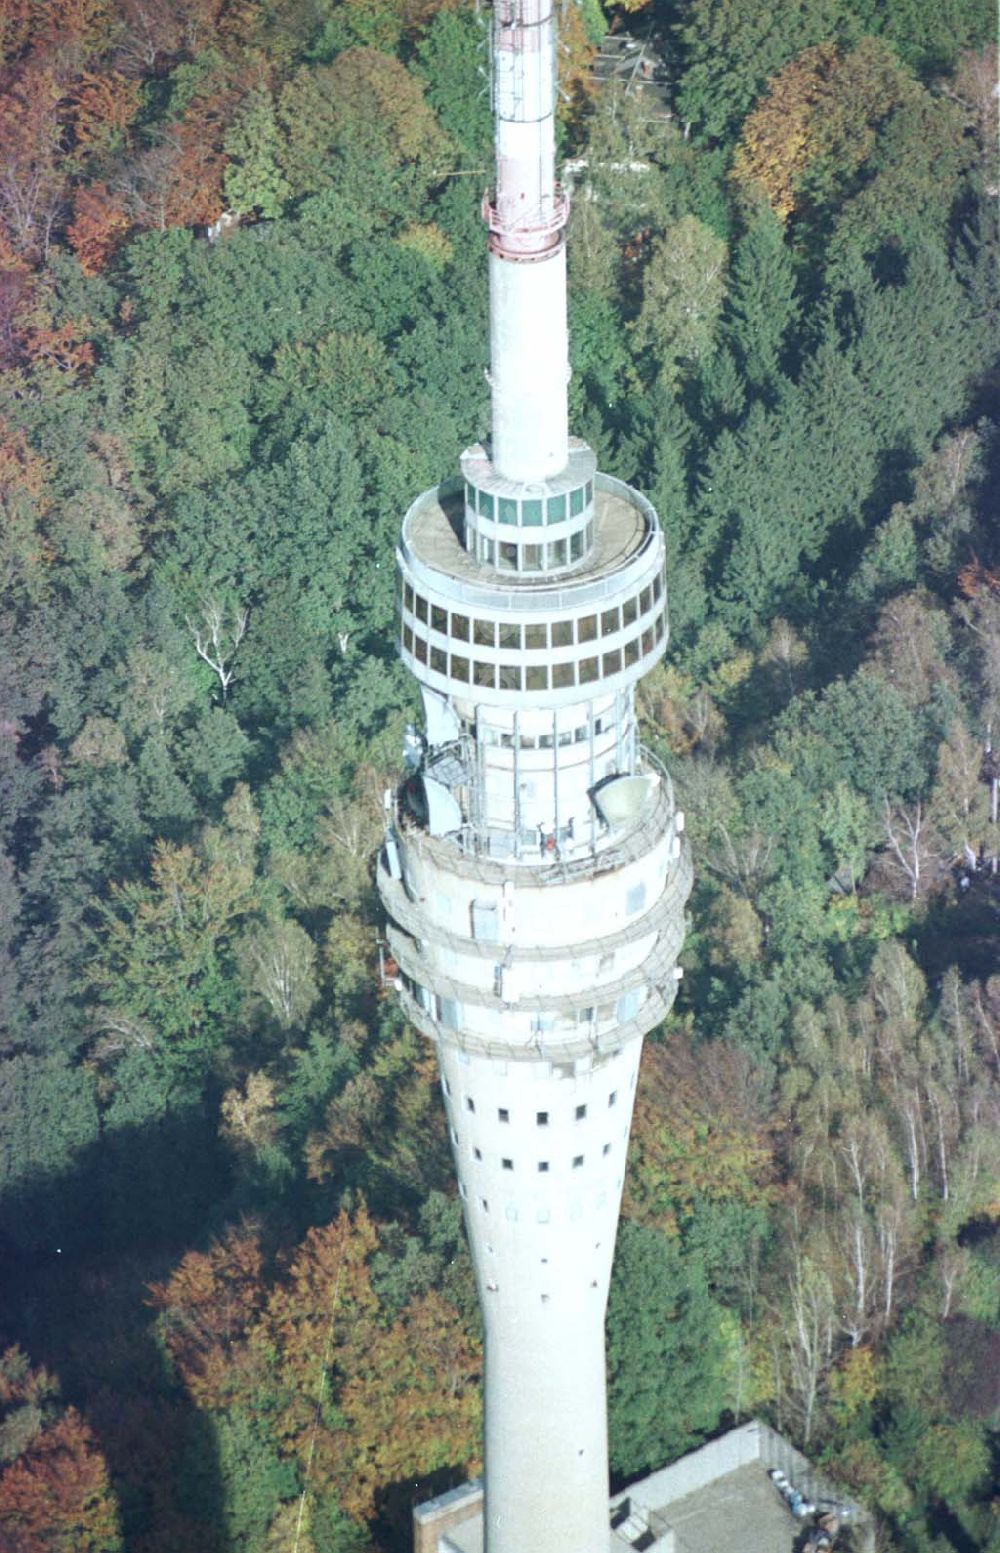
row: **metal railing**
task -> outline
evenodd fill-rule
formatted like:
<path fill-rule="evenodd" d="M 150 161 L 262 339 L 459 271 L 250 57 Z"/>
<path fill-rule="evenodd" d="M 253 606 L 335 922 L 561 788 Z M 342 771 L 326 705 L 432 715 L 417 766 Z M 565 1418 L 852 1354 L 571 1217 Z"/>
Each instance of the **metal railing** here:
<path fill-rule="evenodd" d="M 397 817 L 402 845 L 424 854 L 436 867 L 484 883 L 516 882 L 519 886 L 540 887 L 564 884 L 598 876 L 634 861 L 651 850 L 667 831 L 675 812 L 673 784 L 664 764 L 645 746 L 640 744 L 637 771 L 654 771 L 660 779 L 650 807 L 641 813 L 632 827 L 622 834 L 609 833 L 579 855 L 569 858 L 501 858 L 486 851 L 489 841 L 470 824 L 446 836 L 433 837 L 414 823 L 407 825 Z"/>

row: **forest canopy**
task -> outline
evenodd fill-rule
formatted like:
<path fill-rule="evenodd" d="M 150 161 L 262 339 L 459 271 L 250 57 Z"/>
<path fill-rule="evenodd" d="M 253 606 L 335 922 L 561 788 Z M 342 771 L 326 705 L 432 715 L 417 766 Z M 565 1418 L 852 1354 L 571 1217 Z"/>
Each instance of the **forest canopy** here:
<path fill-rule="evenodd" d="M 0 1234 L 11 1280 L 0 1322 L 0 1524 L 15 1553 L 358 1553 L 405 1548 L 410 1503 L 477 1470 L 481 1355 L 476 1300 L 437 1094 L 434 1057 L 381 989 L 372 862 L 414 695 L 393 656 L 393 552 L 403 511 L 488 429 L 485 242 L 478 209 L 491 158 L 482 14 L 468 0 L 3 0 L 0 30 Z M 997 730 L 1000 726 L 1000 605 L 996 111 L 992 8 L 976 0 L 640 0 L 606 9 L 588 0 L 561 8 L 562 151 L 574 170 L 570 246 L 571 421 L 607 470 L 650 493 L 667 533 L 672 643 L 640 693 L 644 738 L 675 774 L 697 862 L 681 998 L 643 1057 L 608 1327 L 611 1465 L 619 1481 L 673 1458 L 735 1419 L 768 1417 L 875 1511 L 886 1548 L 928 1553 L 1000 1548 L 992 1490 L 1000 1288 Z M 608 27 L 649 48 L 651 91 L 599 84 L 593 60 Z"/>

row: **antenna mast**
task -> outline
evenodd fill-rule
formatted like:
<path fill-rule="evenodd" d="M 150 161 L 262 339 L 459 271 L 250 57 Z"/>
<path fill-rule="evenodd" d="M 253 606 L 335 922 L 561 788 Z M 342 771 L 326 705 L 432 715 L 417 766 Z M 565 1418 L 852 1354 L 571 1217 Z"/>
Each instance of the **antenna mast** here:
<path fill-rule="evenodd" d="M 566 281 L 564 234 L 569 205 L 555 175 L 556 56 L 553 0 L 494 0 L 492 30 L 492 71 L 496 169 L 494 191 L 484 199 L 483 214 L 489 228 L 492 420 L 492 463 L 498 475 L 517 481 L 537 481 L 562 472 L 568 460 Z"/>

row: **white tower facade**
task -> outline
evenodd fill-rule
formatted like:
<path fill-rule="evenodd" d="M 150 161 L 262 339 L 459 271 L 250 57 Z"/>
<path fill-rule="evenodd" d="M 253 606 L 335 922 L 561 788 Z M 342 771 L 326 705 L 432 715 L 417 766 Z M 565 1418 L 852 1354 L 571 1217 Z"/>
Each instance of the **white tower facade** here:
<path fill-rule="evenodd" d="M 597 471 L 592 450 L 567 433 L 566 203 L 555 177 L 555 39 L 551 0 L 494 0 L 492 52 L 497 186 L 484 202 L 490 254 L 492 437 L 461 455 L 462 477 L 421 494 L 405 515 L 399 549 L 401 658 L 420 683 L 426 728 L 408 739 L 406 771 L 379 860 L 378 878 L 406 1016 L 435 1044 L 485 1329 L 485 1524 L 487 1553 L 529 1553 L 543 1540 L 547 1553 L 608 1553 L 608 1497 L 604 1320 L 641 1041 L 672 1007 L 690 878 L 689 856 L 668 775 L 637 741 L 635 684 L 662 657 L 666 639 L 664 547 L 656 512 L 636 490 Z"/>

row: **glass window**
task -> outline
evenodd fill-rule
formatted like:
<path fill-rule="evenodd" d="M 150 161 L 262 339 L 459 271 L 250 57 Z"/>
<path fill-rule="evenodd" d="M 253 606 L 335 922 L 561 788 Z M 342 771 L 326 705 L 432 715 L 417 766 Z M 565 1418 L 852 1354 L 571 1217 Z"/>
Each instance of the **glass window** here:
<path fill-rule="evenodd" d="M 413 648 L 414 633 L 410 626 L 406 625 L 403 628 L 402 637 L 403 645 L 405 650 L 412 652 Z"/>
<path fill-rule="evenodd" d="M 579 664 L 579 683 L 584 684 L 598 680 L 598 660 L 595 656 L 581 660 Z"/>
<path fill-rule="evenodd" d="M 498 546 L 497 564 L 499 569 L 516 571 L 518 560 L 518 548 L 516 544 L 502 541 Z"/>
<path fill-rule="evenodd" d="M 468 684 L 469 678 L 469 658 L 452 655 L 450 662 L 450 667 L 451 677 Z"/>
<path fill-rule="evenodd" d="M 572 516 L 580 515 L 584 508 L 584 487 L 579 487 L 571 492 L 570 497 L 570 512 Z"/>
<path fill-rule="evenodd" d="M 510 648 L 520 651 L 521 645 L 521 629 L 520 625 L 508 623 L 500 623 L 498 629 L 498 643 L 501 648 Z"/>
<path fill-rule="evenodd" d="M 412 612 L 414 605 L 414 594 L 413 589 L 409 583 L 404 584 L 403 593 L 404 606 Z"/>
<path fill-rule="evenodd" d="M 554 689 L 571 687 L 574 683 L 574 663 L 556 663 L 552 670 L 552 684 Z M 570 742 L 572 736 L 568 734 L 564 737 L 566 742 Z"/>
<path fill-rule="evenodd" d="M 543 505 L 541 499 L 524 499 L 521 504 L 522 522 L 523 526 L 541 526 L 543 519 Z"/>
<path fill-rule="evenodd" d="M 550 1167 L 548 1161 L 538 1161 L 537 1168 L 539 1173 L 547 1173 Z"/>
<path fill-rule="evenodd" d="M 494 498 L 490 493 L 480 490 L 479 495 L 479 512 L 486 517 L 492 519 L 494 516 Z"/>
<path fill-rule="evenodd" d="M 529 625 L 525 627 L 525 649 L 534 650 L 546 649 L 548 645 L 547 636 L 547 628 L 545 624 Z"/>
<path fill-rule="evenodd" d="M 493 664 L 474 661 L 474 681 L 475 685 L 487 688 L 495 688 L 495 669 Z"/>
<path fill-rule="evenodd" d="M 663 580 L 661 575 L 658 573 L 653 582 L 653 592 L 656 602 L 661 598 L 663 589 Z"/>
<path fill-rule="evenodd" d="M 438 647 L 432 646 L 430 652 L 430 667 L 437 672 L 443 674 L 447 674 L 447 657 L 445 651 Z"/>
<path fill-rule="evenodd" d="M 427 643 L 417 635 L 414 642 L 414 654 L 417 660 L 422 663 L 426 663 L 427 659 Z"/>
<path fill-rule="evenodd" d="M 522 571 L 540 571 L 542 567 L 543 546 L 536 544 L 529 544 L 522 547 Z"/>
<path fill-rule="evenodd" d="M 538 1111 L 536 1114 L 536 1124 L 540 1126 L 546 1126 L 549 1122 L 549 1115 L 548 1111 Z"/>
<path fill-rule="evenodd" d="M 415 599 L 415 613 L 418 620 L 426 623 L 428 619 L 428 608 L 427 601 L 418 595 Z"/>
<path fill-rule="evenodd" d="M 436 604 L 431 606 L 431 617 L 430 622 L 433 629 L 445 634 L 447 633 L 447 610 Z"/>
<path fill-rule="evenodd" d="M 590 549 L 593 539 L 593 522 L 588 522 L 584 530 L 585 538 L 585 545 L 588 550 Z"/>
<path fill-rule="evenodd" d="M 547 522 L 552 523 L 563 520 L 566 516 L 566 498 L 564 494 L 547 498 Z"/>
<path fill-rule="evenodd" d="M 544 734 L 539 737 L 539 749 L 550 749 L 554 748 L 554 739 L 552 734 Z"/>
<path fill-rule="evenodd" d="M 644 656 L 652 651 L 654 644 L 654 638 L 652 629 L 647 629 L 642 635 L 642 652 Z"/>
<path fill-rule="evenodd" d="M 521 686 L 521 670 L 519 664 L 500 664 L 499 669 L 498 687 L 503 690 L 519 690 Z"/>
<path fill-rule="evenodd" d="M 623 609 L 623 626 L 627 627 L 633 624 L 637 618 L 637 603 L 634 597 L 625 602 Z"/>
<path fill-rule="evenodd" d="M 492 540 L 481 537 L 480 542 L 480 559 L 487 564 L 492 564 L 494 555 L 494 544 Z"/>
<path fill-rule="evenodd" d="M 495 626 L 493 621 L 489 620 L 475 619 L 474 624 L 473 640 L 475 644 L 492 647 L 496 646 L 495 635 Z"/>
<path fill-rule="evenodd" d="M 587 1113 L 587 1108 L 586 1104 L 578 1104 L 575 1109 L 575 1120 L 581 1120 L 585 1118 Z"/>
<path fill-rule="evenodd" d="M 604 654 L 602 660 L 602 675 L 605 677 L 613 675 L 620 671 L 621 667 L 621 653 L 618 649 Z"/>
<path fill-rule="evenodd" d="M 578 1169 L 582 1167 L 584 1163 L 584 1155 L 578 1155 L 573 1157 L 572 1165 L 574 1169 Z"/>
<path fill-rule="evenodd" d="M 607 635 L 614 634 L 620 627 L 620 614 L 618 608 L 614 608 L 603 612 L 601 616 L 601 631 L 602 635 Z"/>
<path fill-rule="evenodd" d="M 476 489 L 466 481 L 464 488 L 466 505 L 475 511 L 476 499 Z"/>
<path fill-rule="evenodd" d="M 501 1106 L 498 1110 L 498 1120 L 502 1123 L 509 1123 L 510 1117 L 509 1109 Z"/>
<path fill-rule="evenodd" d="M 552 647 L 564 647 L 573 645 L 573 622 L 569 620 L 553 622 L 551 627 L 552 641 Z"/>
<path fill-rule="evenodd" d="M 664 634 L 664 619 L 662 614 L 656 619 L 655 626 L 655 633 L 656 641 L 659 642 L 662 638 Z"/>
<path fill-rule="evenodd" d="M 469 617 L 457 614 L 451 614 L 451 635 L 459 640 L 469 641 L 470 626 Z"/>
<path fill-rule="evenodd" d="M 564 538 L 546 547 L 546 569 L 556 569 L 566 564 L 567 545 Z"/>
<path fill-rule="evenodd" d="M 639 657 L 639 638 L 634 638 L 625 644 L 624 653 L 624 661 L 626 668 L 636 663 Z"/>
<path fill-rule="evenodd" d="M 652 585 L 648 585 L 642 592 L 640 598 L 640 611 L 643 615 L 648 612 L 652 605 Z"/>
<path fill-rule="evenodd" d="M 579 642 L 588 642 L 597 639 L 597 615 L 588 615 L 580 618 L 577 624 L 577 637 Z"/>
<path fill-rule="evenodd" d="M 539 691 L 548 689 L 548 672 L 546 666 L 538 665 L 529 665 L 526 669 L 525 690 L 530 691 Z"/>
<path fill-rule="evenodd" d="M 498 514 L 499 522 L 503 524 L 516 524 L 518 520 L 518 504 L 516 499 L 508 497 L 500 497 L 498 504 Z"/>
<path fill-rule="evenodd" d="M 512 1171 L 514 1167 L 512 1158 L 503 1157 L 501 1162 L 503 1170 Z"/>
<path fill-rule="evenodd" d="M 570 562 L 577 561 L 582 558 L 584 547 L 584 538 L 583 531 L 578 531 L 570 537 Z"/>
<path fill-rule="evenodd" d="M 593 483 L 589 480 L 585 487 L 585 498 L 587 505 L 593 500 Z"/>

